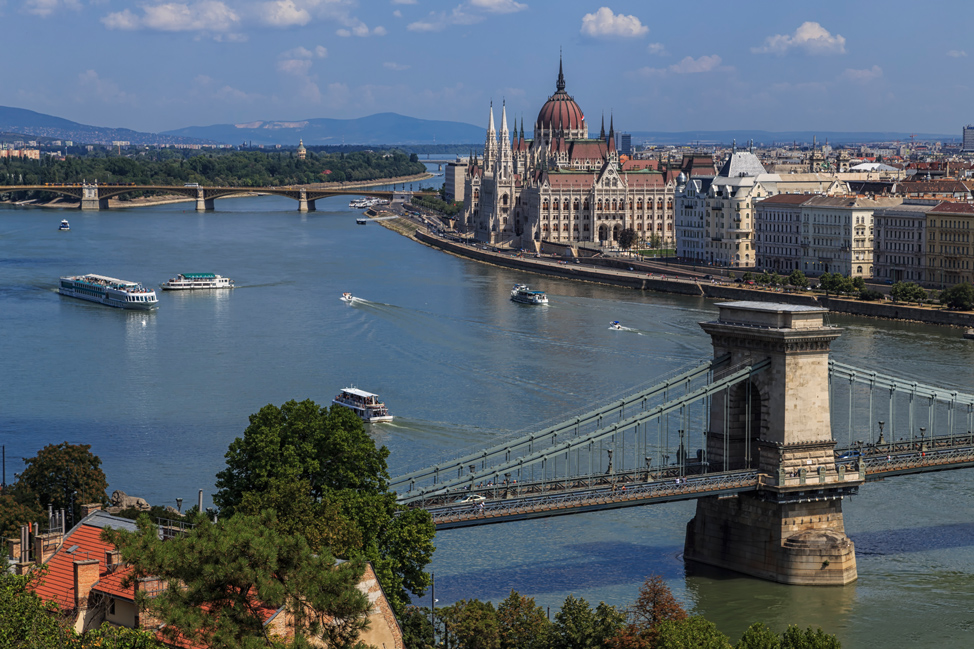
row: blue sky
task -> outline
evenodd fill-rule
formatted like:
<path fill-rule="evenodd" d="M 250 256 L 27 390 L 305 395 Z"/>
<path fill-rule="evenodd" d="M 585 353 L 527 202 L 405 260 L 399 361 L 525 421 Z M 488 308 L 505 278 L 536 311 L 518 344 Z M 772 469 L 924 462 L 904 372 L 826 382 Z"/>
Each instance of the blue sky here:
<path fill-rule="evenodd" d="M 620 130 L 887 130 L 959 134 L 962 125 L 974 121 L 974 42 L 969 36 L 974 12 L 968 0 L 920 3 L 895 0 L 850 2 L 666 1 L 391 0 L 0 0 L 4 60 L 0 68 L 0 104 L 31 109 L 89 124 L 158 131 L 194 125 L 324 117 L 349 118 L 388 111 L 429 119 L 447 119 L 486 125 L 488 103 L 506 100 L 510 117 L 525 115 L 530 124 L 555 85 L 559 48 L 563 50 L 567 87 L 596 129 L 601 112 L 612 113 Z"/>

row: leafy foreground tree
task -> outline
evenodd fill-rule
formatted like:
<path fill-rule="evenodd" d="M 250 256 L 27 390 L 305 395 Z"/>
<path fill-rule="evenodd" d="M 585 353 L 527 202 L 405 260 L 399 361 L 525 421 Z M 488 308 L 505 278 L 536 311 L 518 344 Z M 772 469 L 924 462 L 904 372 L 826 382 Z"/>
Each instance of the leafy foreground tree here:
<path fill-rule="evenodd" d="M 407 606 L 399 621 L 403 634 L 404 646 L 408 649 L 432 649 L 434 645 L 434 631 L 431 619 L 431 610 L 427 607 Z"/>
<path fill-rule="evenodd" d="M 500 645 L 501 649 L 544 649 L 548 646 L 551 624 L 542 608 L 536 604 L 533 598 L 522 596 L 512 589 L 509 596 L 497 606 L 497 616 L 500 628 L 501 640 Z"/>
<path fill-rule="evenodd" d="M 601 649 L 622 629 L 626 615 L 614 607 L 602 602 L 593 610 L 586 600 L 569 595 L 556 615 L 552 630 L 552 635 L 550 645 L 551 649 Z"/>
<path fill-rule="evenodd" d="M 787 630 L 782 634 L 781 645 L 781 649 L 841 649 L 841 645 L 835 636 L 825 633 L 821 628 L 813 630 L 811 627 L 803 630 L 796 626 L 789 626 Z"/>
<path fill-rule="evenodd" d="M 137 521 L 137 532 L 105 529 L 101 538 L 114 544 L 134 570 L 126 579 L 127 585 L 144 578 L 157 577 L 163 580 L 166 588 L 151 598 L 143 591 L 137 595 L 137 605 L 146 607 L 165 624 L 161 632 L 171 641 L 183 636 L 213 649 L 244 649 L 274 646 L 279 640 L 268 635 L 260 609 L 285 607 L 294 620 L 296 645 L 301 646 L 310 638 L 324 639 L 330 647 L 354 647 L 360 631 L 367 627 L 368 600 L 356 587 L 365 567 L 360 560 L 336 565 L 330 553 L 314 553 L 301 535 L 284 536 L 275 530 L 275 513 L 266 511 L 260 518 L 238 515 L 212 523 L 201 515 L 188 533 L 169 540 L 160 540 L 158 528 L 145 515 Z"/>
<path fill-rule="evenodd" d="M 665 621 L 678 622 L 687 619 L 688 615 L 667 586 L 661 576 L 655 575 L 646 580 L 641 587 L 636 601 L 628 611 L 629 622 L 610 643 L 611 649 L 651 649 L 656 646 L 659 625 Z"/>
<path fill-rule="evenodd" d="M 162 649 L 162 645 L 147 631 L 117 627 L 107 624 L 80 634 L 75 633 L 70 622 L 54 603 L 42 601 L 32 589 L 32 584 L 42 576 L 43 572 L 35 571 L 25 576 L 18 576 L 6 571 L 0 571 L 0 649 L 142 649 Z"/>
<path fill-rule="evenodd" d="M 439 614 L 443 627 L 441 639 L 445 646 L 469 649 L 500 649 L 501 643 L 500 628 L 495 610 L 492 603 L 475 600 L 462 600 L 442 609 Z"/>
<path fill-rule="evenodd" d="M 695 616 L 679 621 L 662 621 L 658 628 L 658 636 L 653 649 L 731 649 L 729 638 L 718 630 L 715 624 L 700 616 Z"/>
<path fill-rule="evenodd" d="M 306 529 L 313 551 L 331 551 L 340 558 L 370 560 L 396 613 L 402 614 L 411 594 L 421 597 L 431 580 L 424 570 L 432 558 L 434 529 L 429 513 L 397 506 L 394 493 L 388 490 L 387 448 L 377 448 L 360 419 L 348 409 L 338 406 L 324 409 L 310 400 L 298 402 L 292 400 L 279 407 L 268 405 L 252 416 L 243 436 L 232 441 L 226 456 L 227 468 L 217 474 L 215 502 L 224 517 L 239 511 L 254 512 L 270 507 L 285 513 L 276 523 L 285 534 Z"/>
<path fill-rule="evenodd" d="M 780 649 L 781 645 L 781 638 L 770 629 L 762 623 L 758 622 L 751 625 L 745 632 L 735 647 L 735 649 Z"/>
<path fill-rule="evenodd" d="M 75 522 L 81 519 L 81 505 L 95 502 L 106 503 L 107 478 L 101 468 L 101 459 L 90 452 L 91 445 L 72 445 L 65 442 L 57 445 L 52 444 L 45 447 L 34 457 L 25 460 L 26 468 L 19 475 L 14 489 L 30 496 L 37 505 L 44 509 L 51 505 L 55 510 L 66 509 L 72 517 L 71 521 Z"/>
<path fill-rule="evenodd" d="M 21 525 L 29 523 L 40 522 L 46 518 L 33 494 L 17 490 L 9 486 L 6 490 L 0 491 L 0 538 L 9 538 L 18 536 Z"/>

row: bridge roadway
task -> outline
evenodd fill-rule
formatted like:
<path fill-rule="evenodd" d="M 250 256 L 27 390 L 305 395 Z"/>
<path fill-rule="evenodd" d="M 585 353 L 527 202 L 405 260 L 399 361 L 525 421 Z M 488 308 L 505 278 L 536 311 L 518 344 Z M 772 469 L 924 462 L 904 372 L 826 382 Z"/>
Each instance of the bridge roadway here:
<path fill-rule="evenodd" d="M 246 187 L 179 185 L 175 186 L 123 184 L 39 184 L 35 185 L 16 185 L 0 186 L 0 194 L 24 191 L 41 191 L 50 192 L 79 199 L 81 209 L 108 209 L 108 199 L 132 192 L 146 192 L 185 196 L 197 200 L 197 210 L 212 210 L 214 199 L 235 196 L 261 194 L 285 196 L 299 202 L 299 211 L 314 211 L 314 201 L 334 196 L 368 196 L 386 199 L 391 201 L 400 196 L 434 195 L 430 192 L 415 192 L 376 190 L 364 187 L 353 187 L 337 189 L 308 186 Z"/>
<path fill-rule="evenodd" d="M 775 499 L 796 501 L 855 494 L 862 483 L 905 475 L 974 467 L 974 434 L 965 434 L 836 449 L 835 476 L 816 475 L 786 475 L 772 476 L 750 469 L 680 476 L 678 467 L 669 467 L 661 472 L 644 470 L 576 477 L 557 480 L 492 485 L 470 489 L 453 490 L 429 496 L 408 506 L 423 508 L 430 512 L 437 530 L 441 530 L 693 499 L 709 496 L 731 496 L 748 491 L 776 491 Z"/>

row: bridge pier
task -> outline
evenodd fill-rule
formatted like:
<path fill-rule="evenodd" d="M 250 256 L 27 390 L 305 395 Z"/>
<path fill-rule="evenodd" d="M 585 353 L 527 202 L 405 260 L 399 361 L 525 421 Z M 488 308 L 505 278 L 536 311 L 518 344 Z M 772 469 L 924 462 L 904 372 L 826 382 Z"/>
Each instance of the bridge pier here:
<path fill-rule="evenodd" d="M 82 195 L 80 209 L 85 210 L 108 210 L 108 198 L 99 198 L 98 185 L 86 185 L 82 186 Z"/>
<path fill-rule="evenodd" d="M 197 189 L 196 206 L 196 211 L 215 211 L 214 198 L 206 199 L 204 189 L 201 187 Z"/>
<path fill-rule="evenodd" d="M 841 504 L 843 496 L 854 494 L 864 479 L 862 472 L 837 471 L 833 451 L 828 394 L 828 356 L 830 343 L 840 335 L 839 329 L 824 326 L 823 316 L 828 310 L 816 307 L 748 302 L 720 303 L 718 321 L 700 324 L 712 337 L 715 358 L 731 353 L 731 367 L 770 359 L 771 366 L 751 379 L 713 396 L 706 447 L 711 471 L 756 467 L 763 475 L 761 490 L 728 498 L 708 497 L 698 499 L 695 517 L 688 523 L 684 554 L 686 559 L 782 583 L 808 585 L 843 585 L 857 579 L 854 545 L 845 533 Z"/>
<path fill-rule="evenodd" d="M 299 204 L 298 211 L 302 213 L 312 212 L 316 211 L 316 199 L 309 200 L 307 197 L 307 191 L 302 189 L 299 194 Z"/>

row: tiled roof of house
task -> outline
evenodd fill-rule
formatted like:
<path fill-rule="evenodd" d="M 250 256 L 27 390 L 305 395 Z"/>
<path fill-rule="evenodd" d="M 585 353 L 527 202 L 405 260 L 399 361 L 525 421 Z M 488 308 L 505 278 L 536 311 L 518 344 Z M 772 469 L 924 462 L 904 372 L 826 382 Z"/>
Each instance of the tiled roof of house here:
<path fill-rule="evenodd" d="M 811 199 L 815 195 L 809 194 L 777 194 L 764 199 L 757 203 L 758 206 L 791 205 L 800 205 Z"/>
<path fill-rule="evenodd" d="M 961 214 L 970 215 L 974 214 L 974 205 L 964 202 L 943 202 L 938 205 L 927 214 L 939 213 L 937 214 Z"/>

